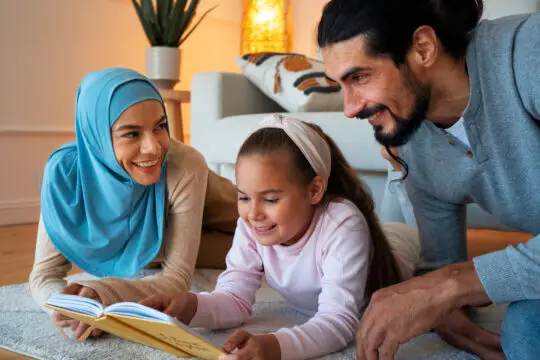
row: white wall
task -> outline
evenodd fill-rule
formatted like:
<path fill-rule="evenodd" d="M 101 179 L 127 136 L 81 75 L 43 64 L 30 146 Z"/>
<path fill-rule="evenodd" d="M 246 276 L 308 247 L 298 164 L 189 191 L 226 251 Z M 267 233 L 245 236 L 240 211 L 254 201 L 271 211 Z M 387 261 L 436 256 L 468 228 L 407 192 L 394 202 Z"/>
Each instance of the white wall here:
<path fill-rule="evenodd" d="M 0 153 L 3 159 L 0 180 L 0 225 L 36 221 L 39 208 L 39 187 L 43 166 L 52 150 L 64 143 L 73 139 L 75 94 L 80 81 L 87 72 L 113 66 L 128 67 L 144 73 L 144 52 L 148 44 L 131 4 L 131 0 L 0 0 L 0 74 L 2 84 L 0 91 Z M 238 71 L 232 57 L 239 55 L 240 28 L 242 9 L 242 0 L 202 0 L 200 6 L 201 10 L 220 2 L 219 8 L 212 12 L 186 42 L 183 47 L 180 89 L 189 89 L 190 78 L 196 72 L 213 70 Z M 184 119 L 189 122 L 189 105 L 183 108 Z"/>
<path fill-rule="evenodd" d="M 291 1 L 293 24 L 294 28 L 293 39 L 293 52 L 304 54 L 315 59 L 317 51 L 316 31 L 324 5 L 329 1 L 327 0 L 289 0 Z"/>
<path fill-rule="evenodd" d="M 511 14 L 515 14 L 526 13 L 537 11 L 540 7 L 540 0 L 485 0 L 485 7 L 484 11 L 483 18 L 490 19 L 496 18 L 507 15 Z"/>
<path fill-rule="evenodd" d="M 191 77 L 196 73 L 210 71 L 221 71 L 240 72 L 238 66 L 233 58 L 240 55 L 241 45 L 241 26 L 243 6 L 243 0 L 200 0 L 200 12 L 217 4 L 217 8 L 208 15 L 182 46 L 181 73 L 181 80 L 176 88 L 186 90 L 190 89 Z M 190 119 L 190 105 L 182 106 L 182 117 L 187 120 L 185 130 L 188 140 L 190 132 L 190 121 L 197 121 L 197 119 Z M 130 2 L 132 0 L 121 0 Z"/>
<path fill-rule="evenodd" d="M 50 153 L 60 145 L 73 139 L 73 120 L 75 92 L 80 81 L 87 72 L 113 66 L 129 67 L 144 73 L 144 51 L 148 44 L 129 0 L 0 0 L 0 75 L 3 83 L 0 89 L 0 153 L 4 159 L 0 176 L 0 225 L 36 221 L 39 207 L 39 187 L 43 166 Z M 239 71 L 233 59 L 240 51 L 242 0 L 201 0 L 201 11 L 215 4 L 221 4 L 202 24 L 183 46 L 180 89 L 189 89 L 191 77 L 194 73 L 204 71 Z M 294 26 L 294 51 L 314 57 L 316 53 L 315 29 L 326 0 L 291 0 Z M 540 0 L 486 0 L 486 16 L 493 17 L 515 12 L 530 11 Z M 190 106 L 183 106 L 183 118 L 189 123 Z M 189 124 L 185 130 L 189 138 Z"/>

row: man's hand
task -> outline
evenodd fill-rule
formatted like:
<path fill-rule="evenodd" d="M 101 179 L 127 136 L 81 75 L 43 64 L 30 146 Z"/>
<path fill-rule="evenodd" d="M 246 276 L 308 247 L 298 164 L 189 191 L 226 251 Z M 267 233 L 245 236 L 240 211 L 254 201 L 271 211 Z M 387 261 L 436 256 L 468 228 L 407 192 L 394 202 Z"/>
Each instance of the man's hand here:
<path fill-rule="evenodd" d="M 399 345 L 441 324 L 446 317 L 456 308 L 468 305 L 482 305 L 490 302 L 476 274 L 472 262 L 451 265 L 433 272 L 375 292 L 360 322 L 357 334 L 357 360 L 393 359 Z"/>
<path fill-rule="evenodd" d="M 375 292 L 360 322 L 357 334 L 357 360 L 372 360 L 383 359 L 388 360 L 393 358 L 398 349 L 399 344 L 430 330 L 452 311 L 454 305 L 438 292 L 438 281 L 435 277 L 423 276 Z"/>
<path fill-rule="evenodd" d="M 179 320 L 183 323 L 189 324 L 196 313 L 198 302 L 196 295 L 190 292 L 183 291 L 183 292 L 166 293 L 162 294 L 154 295 L 140 301 L 140 304 L 153 308 Z"/>
<path fill-rule="evenodd" d="M 238 330 L 225 342 L 223 350 L 226 352 L 231 355 L 220 356 L 218 360 L 281 360 L 281 349 L 277 338 L 273 335 L 254 335 L 242 330 Z M 233 354 L 231 354 L 235 349 L 239 350 Z"/>
<path fill-rule="evenodd" d="M 497 334 L 484 329 L 479 326 L 470 319 L 462 308 L 458 308 L 451 312 L 435 330 L 443 340 L 456 347 L 472 353 L 485 360 L 502 360 L 506 359 L 501 346 L 501 337 Z"/>
<path fill-rule="evenodd" d="M 53 321 L 56 326 L 64 328 L 68 327 L 72 330 L 73 336 L 77 339 L 79 339 L 89 327 L 89 325 L 77 320 L 68 317 L 55 311 L 53 314 Z M 99 295 L 92 289 L 75 283 L 71 283 L 62 290 L 62 294 L 76 295 L 92 299 L 101 302 Z M 95 337 L 101 335 L 102 331 L 98 329 L 93 329 L 91 335 Z"/>

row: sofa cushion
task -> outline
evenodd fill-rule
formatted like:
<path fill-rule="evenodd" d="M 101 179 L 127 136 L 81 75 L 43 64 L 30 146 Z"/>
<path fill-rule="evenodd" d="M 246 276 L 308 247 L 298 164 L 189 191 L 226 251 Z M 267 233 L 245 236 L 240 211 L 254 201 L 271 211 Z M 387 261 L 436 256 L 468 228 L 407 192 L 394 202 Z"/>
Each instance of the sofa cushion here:
<path fill-rule="evenodd" d="M 256 53 L 234 58 L 246 77 L 270 98 L 289 112 L 326 111 L 343 111 L 343 102 L 340 86 L 325 75 L 323 63 L 300 54 L 284 53 Z"/>
<path fill-rule="evenodd" d="M 342 113 L 336 112 L 310 112 L 308 113 L 289 113 L 285 115 L 319 125 L 337 144 L 354 169 L 359 169 L 384 173 L 386 177 L 387 164 L 380 154 L 380 147 L 374 138 L 372 126 L 366 121 L 355 119 L 346 119 Z M 239 115 L 225 117 L 217 121 L 205 136 L 205 143 L 197 144 L 197 149 L 203 153 L 207 162 L 212 163 L 235 163 L 238 152 L 242 144 L 256 128 L 259 122 L 272 113 L 262 113 L 260 114 Z"/>
<path fill-rule="evenodd" d="M 533 237 L 533 234 L 514 231 L 508 231 L 485 229 L 468 229 L 467 233 L 468 255 L 471 260 L 474 257 L 495 251 L 501 250 L 509 246 L 516 246 L 521 243 L 528 241 Z"/>

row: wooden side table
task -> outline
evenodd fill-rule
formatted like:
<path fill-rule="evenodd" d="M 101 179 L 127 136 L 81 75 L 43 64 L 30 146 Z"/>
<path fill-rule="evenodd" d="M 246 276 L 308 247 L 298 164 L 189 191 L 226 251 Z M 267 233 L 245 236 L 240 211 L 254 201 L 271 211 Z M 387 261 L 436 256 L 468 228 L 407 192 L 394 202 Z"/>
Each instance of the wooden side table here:
<path fill-rule="evenodd" d="M 181 103 L 190 103 L 190 91 L 178 90 L 169 90 L 159 89 L 160 93 L 164 101 L 169 125 L 169 130 L 171 137 L 180 141 L 184 142 L 183 120 L 181 110 Z"/>

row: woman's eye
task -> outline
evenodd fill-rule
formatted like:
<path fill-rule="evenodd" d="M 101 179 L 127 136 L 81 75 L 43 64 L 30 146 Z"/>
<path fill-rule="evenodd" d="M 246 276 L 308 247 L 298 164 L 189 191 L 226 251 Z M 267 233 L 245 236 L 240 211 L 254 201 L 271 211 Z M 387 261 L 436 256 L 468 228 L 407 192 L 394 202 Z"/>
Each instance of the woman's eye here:
<path fill-rule="evenodd" d="M 274 204 L 278 202 L 280 200 L 278 199 L 265 199 L 265 201 L 271 204 Z"/>
<path fill-rule="evenodd" d="M 125 134 L 122 136 L 129 139 L 137 137 L 139 135 L 138 132 L 130 132 Z"/>
<path fill-rule="evenodd" d="M 164 122 L 164 123 L 159 124 L 157 128 L 159 129 L 157 130 L 164 130 L 168 128 L 168 123 Z"/>
<path fill-rule="evenodd" d="M 244 196 L 240 196 L 242 197 L 238 197 L 238 201 L 240 201 L 244 202 L 249 200 L 249 198 Z"/>

